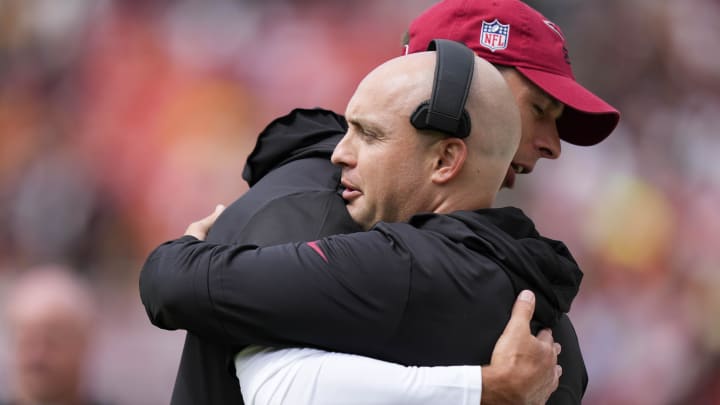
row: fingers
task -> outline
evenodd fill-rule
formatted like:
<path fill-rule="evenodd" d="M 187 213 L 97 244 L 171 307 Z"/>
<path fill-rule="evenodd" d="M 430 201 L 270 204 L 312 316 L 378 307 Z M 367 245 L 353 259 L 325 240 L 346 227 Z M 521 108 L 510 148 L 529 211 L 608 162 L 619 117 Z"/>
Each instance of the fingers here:
<path fill-rule="evenodd" d="M 535 297 L 533 292 L 529 290 L 523 290 L 518 296 L 512 310 L 511 317 L 505 329 L 505 333 L 512 331 L 515 331 L 523 333 L 529 333 L 530 321 L 533 315 L 535 307 Z"/>
<path fill-rule="evenodd" d="M 208 231 L 225 208 L 223 204 L 218 204 L 215 209 L 213 213 L 202 219 L 198 221 L 202 227 L 204 227 L 206 232 Z"/>
<path fill-rule="evenodd" d="M 210 228 L 212 227 L 216 220 L 226 207 L 222 204 L 218 204 L 215 208 L 214 212 L 208 216 L 198 221 L 191 223 L 189 227 L 186 230 L 185 235 L 189 235 L 201 240 L 204 240 Z"/>
<path fill-rule="evenodd" d="M 553 344 L 554 342 L 551 329 L 542 329 L 537 335 L 538 340 L 545 342 L 549 344 Z"/>
<path fill-rule="evenodd" d="M 552 334 L 552 329 L 543 329 L 537 334 L 537 339 L 547 344 L 552 345 L 553 351 L 556 357 L 559 355 L 562 349 L 560 343 L 554 341 Z"/>
<path fill-rule="evenodd" d="M 522 333 L 529 333 L 529 324 L 534 312 L 535 304 L 535 297 L 532 291 L 528 290 L 523 290 L 519 295 L 513 307 L 511 317 L 505 329 L 505 333 L 511 332 Z M 554 341 L 551 329 L 542 329 L 537 335 L 537 339 L 551 347 L 556 358 L 560 353 L 562 348 L 560 344 Z"/>
<path fill-rule="evenodd" d="M 223 204 L 217 204 L 213 213 L 207 217 L 205 218 L 211 220 L 211 226 L 215 221 L 220 214 L 224 211 L 225 207 Z"/>
<path fill-rule="evenodd" d="M 552 385 L 552 389 L 551 393 L 553 392 L 558 388 L 561 375 L 562 375 L 563 369 L 562 371 L 562 366 L 556 364 L 555 369 L 555 374 Z"/>
<path fill-rule="evenodd" d="M 556 360 L 560 353 L 562 349 L 560 343 L 554 341 L 552 334 L 552 329 L 543 329 L 538 333 L 537 338 L 538 340 L 551 347 L 552 347 L 553 356 Z"/>

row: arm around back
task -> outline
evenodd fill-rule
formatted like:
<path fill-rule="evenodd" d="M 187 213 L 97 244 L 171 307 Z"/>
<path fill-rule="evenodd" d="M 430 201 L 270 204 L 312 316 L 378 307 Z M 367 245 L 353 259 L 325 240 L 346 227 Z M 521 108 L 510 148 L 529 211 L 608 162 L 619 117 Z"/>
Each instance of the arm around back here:
<path fill-rule="evenodd" d="M 322 242 L 324 251 L 318 251 L 316 244 L 298 243 L 259 248 L 251 245 L 225 246 L 201 242 L 189 235 L 164 244 L 151 253 L 142 270 L 140 284 L 141 295 L 151 321 L 157 326 L 168 329 L 186 329 L 194 333 L 234 344 L 285 344 L 323 347 L 323 343 L 341 342 L 345 351 L 356 351 L 363 355 L 369 348 L 382 346 L 396 328 L 406 304 L 411 267 L 409 256 L 378 231 L 326 238 Z M 197 316 L 195 309 L 200 306 L 206 316 Z"/>

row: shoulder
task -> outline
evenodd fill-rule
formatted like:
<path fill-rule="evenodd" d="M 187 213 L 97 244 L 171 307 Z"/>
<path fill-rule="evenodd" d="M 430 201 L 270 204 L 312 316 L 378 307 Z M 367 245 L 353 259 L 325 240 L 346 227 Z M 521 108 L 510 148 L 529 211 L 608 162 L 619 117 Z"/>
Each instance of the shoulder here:
<path fill-rule="evenodd" d="M 295 109 L 288 114 L 272 121 L 259 135 L 255 147 L 248 157 L 243 173 L 243 178 L 252 185 L 274 168 L 290 160 L 295 159 L 308 155 L 323 155 L 329 157 L 337 143 L 347 130 L 347 124 L 342 116 L 328 110 L 316 108 L 317 109 Z"/>

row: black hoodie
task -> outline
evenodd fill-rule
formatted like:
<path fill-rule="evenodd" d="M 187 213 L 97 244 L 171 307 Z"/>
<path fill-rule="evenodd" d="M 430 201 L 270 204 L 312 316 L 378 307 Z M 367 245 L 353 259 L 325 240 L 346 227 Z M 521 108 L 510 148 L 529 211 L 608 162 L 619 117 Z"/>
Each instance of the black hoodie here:
<path fill-rule="evenodd" d="M 560 341 L 573 357 L 569 370 L 563 362 L 565 383 L 550 403 L 580 403 L 587 379 L 574 332 L 565 315 L 578 289 L 582 274 L 563 244 L 539 236 L 530 220 L 515 208 L 463 211 L 448 215 L 424 214 L 413 217 L 407 224 L 381 223 L 368 232 L 320 238 L 326 235 L 354 231 L 353 226 L 328 232 L 327 220 L 340 216 L 345 224 L 348 217 L 336 192 L 339 171 L 335 168 L 322 168 L 345 126 L 343 118 L 324 110 L 296 110 L 272 123 L 263 133 L 245 168 L 244 177 L 254 187 L 220 216 L 205 243 L 188 236 L 163 244 L 150 254 L 141 274 L 141 295 L 152 323 L 165 329 L 181 329 L 224 344 L 233 350 L 248 344 L 308 346 L 369 356 L 408 365 L 488 364 L 493 346 L 508 320 L 515 297 L 520 290 L 528 287 L 536 292 L 537 304 L 534 327 L 561 327 L 569 342 Z M 172 403 L 189 403 L 177 394 L 183 368 L 182 364 Z M 260 248 L 278 242 L 320 240 Z M 287 199 L 295 205 L 306 202 L 302 208 L 289 208 Z"/>

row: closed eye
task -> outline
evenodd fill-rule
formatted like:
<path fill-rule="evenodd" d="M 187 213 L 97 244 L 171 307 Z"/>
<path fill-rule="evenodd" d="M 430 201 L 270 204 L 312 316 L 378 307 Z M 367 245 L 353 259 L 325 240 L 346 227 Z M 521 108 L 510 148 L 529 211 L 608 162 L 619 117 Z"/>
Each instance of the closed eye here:
<path fill-rule="evenodd" d="M 364 141 L 369 143 L 382 140 L 384 139 L 383 132 L 377 129 L 372 125 L 364 125 L 365 123 L 358 120 L 348 120 L 348 123 L 352 131 L 353 131 Z"/>
<path fill-rule="evenodd" d="M 362 132 L 363 136 L 368 138 L 375 139 L 375 140 L 379 138 L 378 135 L 371 131 L 367 130 L 363 128 L 362 130 L 361 128 L 361 134 Z"/>
<path fill-rule="evenodd" d="M 364 141 L 369 143 L 372 142 L 376 141 L 380 139 L 380 137 L 377 133 L 366 128 L 360 125 L 355 125 L 355 129 L 356 131 Z"/>
<path fill-rule="evenodd" d="M 545 110 L 539 105 L 538 104 L 534 104 L 532 105 L 533 109 L 538 116 L 542 116 L 545 114 Z"/>

